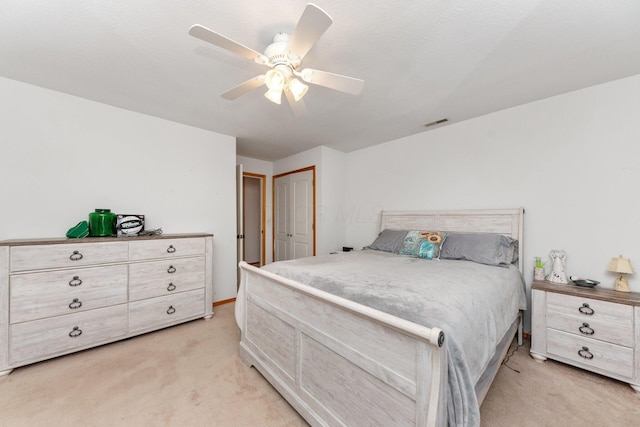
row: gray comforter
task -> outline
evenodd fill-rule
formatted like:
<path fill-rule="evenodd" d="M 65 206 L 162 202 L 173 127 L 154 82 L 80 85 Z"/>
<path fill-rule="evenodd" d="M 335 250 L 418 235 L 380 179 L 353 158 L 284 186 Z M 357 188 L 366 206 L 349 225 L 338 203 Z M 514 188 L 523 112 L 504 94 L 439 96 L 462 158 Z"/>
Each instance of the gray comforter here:
<path fill-rule="evenodd" d="M 449 385 L 448 408 L 450 426 L 476 426 L 480 424 L 479 407 L 475 392 L 475 385 L 494 353 L 495 348 L 510 327 L 519 311 L 526 309 L 526 298 L 521 274 L 515 266 L 504 268 L 457 260 L 426 260 L 371 250 L 305 258 L 275 263 L 264 266 L 266 270 L 427 327 L 438 327 L 444 331 L 448 348 Z"/>

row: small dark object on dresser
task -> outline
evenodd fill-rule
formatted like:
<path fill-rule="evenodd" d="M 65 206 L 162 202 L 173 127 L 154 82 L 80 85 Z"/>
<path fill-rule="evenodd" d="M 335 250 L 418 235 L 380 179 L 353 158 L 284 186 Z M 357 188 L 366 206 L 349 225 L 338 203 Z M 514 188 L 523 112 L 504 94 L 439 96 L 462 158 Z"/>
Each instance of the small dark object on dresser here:
<path fill-rule="evenodd" d="M 570 280 L 575 284 L 579 286 L 588 287 L 592 287 L 596 286 L 601 282 L 593 280 L 583 278 L 579 278 L 572 276 L 570 276 Z"/>

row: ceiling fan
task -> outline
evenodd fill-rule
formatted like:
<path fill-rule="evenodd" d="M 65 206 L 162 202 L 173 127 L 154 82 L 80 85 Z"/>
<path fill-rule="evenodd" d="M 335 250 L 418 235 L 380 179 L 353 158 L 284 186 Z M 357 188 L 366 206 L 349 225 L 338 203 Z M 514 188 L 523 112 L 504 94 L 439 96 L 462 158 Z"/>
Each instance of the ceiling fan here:
<path fill-rule="evenodd" d="M 268 46 L 262 54 L 198 24 L 192 26 L 189 30 L 190 35 L 239 55 L 269 68 L 265 73 L 244 82 L 220 95 L 227 100 L 234 100 L 254 89 L 266 84 L 268 89 L 264 97 L 280 105 L 283 91 L 292 107 L 307 93 L 308 86 L 301 81 L 356 95 L 360 94 L 365 82 L 359 79 L 310 68 L 301 69 L 301 64 L 304 57 L 333 22 L 331 17 L 316 5 L 309 3 L 305 8 L 292 34 L 279 33 L 274 36 L 273 43 Z"/>

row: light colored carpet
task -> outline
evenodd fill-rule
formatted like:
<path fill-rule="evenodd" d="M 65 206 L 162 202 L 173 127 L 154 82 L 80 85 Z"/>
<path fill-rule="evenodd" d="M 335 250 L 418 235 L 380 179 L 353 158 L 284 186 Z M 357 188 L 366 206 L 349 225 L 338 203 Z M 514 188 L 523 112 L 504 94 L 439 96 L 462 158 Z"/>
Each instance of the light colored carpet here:
<path fill-rule="evenodd" d="M 0 426 L 306 426 L 305 422 L 253 368 L 248 368 L 240 362 L 237 351 L 238 333 L 233 317 L 233 303 L 216 307 L 214 319 L 207 321 L 200 320 L 120 342 L 20 368 L 0 380 Z M 550 361 L 540 364 L 528 357 L 528 347 L 522 347 L 512 357 L 507 364 L 521 373 L 502 367 L 481 409 L 483 426 L 623 426 L 640 425 L 640 399 L 628 385 Z"/>

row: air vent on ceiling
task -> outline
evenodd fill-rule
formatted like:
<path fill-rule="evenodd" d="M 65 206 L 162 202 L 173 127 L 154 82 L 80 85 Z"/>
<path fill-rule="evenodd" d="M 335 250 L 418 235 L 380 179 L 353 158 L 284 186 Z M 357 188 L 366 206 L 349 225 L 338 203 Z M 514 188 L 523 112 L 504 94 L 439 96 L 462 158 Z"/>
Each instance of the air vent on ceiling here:
<path fill-rule="evenodd" d="M 429 127 L 437 125 L 448 122 L 448 118 L 444 118 L 442 119 L 441 119 L 428 123 L 423 126 L 428 127 Z"/>

